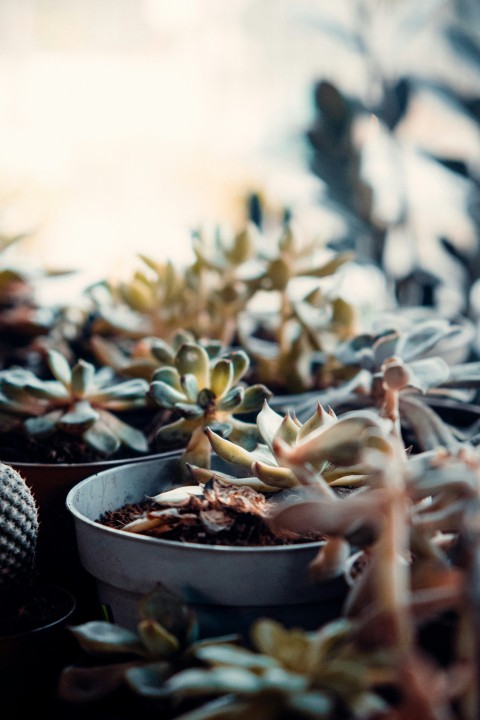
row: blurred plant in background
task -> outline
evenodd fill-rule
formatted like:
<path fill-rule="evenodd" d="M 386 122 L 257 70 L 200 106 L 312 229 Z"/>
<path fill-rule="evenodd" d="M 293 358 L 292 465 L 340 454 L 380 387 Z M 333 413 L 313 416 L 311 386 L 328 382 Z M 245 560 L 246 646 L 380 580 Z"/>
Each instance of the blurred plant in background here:
<path fill-rule="evenodd" d="M 345 233 L 336 246 L 356 249 L 358 259 L 380 266 L 387 275 L 394 300 L 401 305 L 434 306 L 451 318 L 460 312 L 479 315 L 471 289 L 480 277 L 480 6 L 473 0 L 442 0 L 387 2 L 380 0 L 355 0 L 346 14 L 344 4 L 314 6 L 310 19 L 320 36 L 336 48 L 336 66 L 319 73 L 314 89 L 315 115 L 307 133 L 312 171 L 326 184 L 322 202 L 332 205 L 345 221 Z"/>

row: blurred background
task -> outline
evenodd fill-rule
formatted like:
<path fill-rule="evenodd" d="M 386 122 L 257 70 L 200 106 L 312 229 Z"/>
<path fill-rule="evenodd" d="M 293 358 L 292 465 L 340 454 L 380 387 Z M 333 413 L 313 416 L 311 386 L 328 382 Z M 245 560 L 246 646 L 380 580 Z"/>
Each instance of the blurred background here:
<path fill-rule="evenodd" d="M 80 274 L 62 281 L 71 292 L 104 275 L 117 276 L 130 272 L 137 252 L 180 262 L 189 258 L 191 229 L 220 223 L 239 227 L 245 220 L 246 196 L 260 193 L 266 214 L 278 218 L 287 207 L 308 235 L 334 247 L 353 247 L 360 262 L 385 267 L 402 301 L 434 303 L 451 315 L 463 308 L 476 313 L 479 271 L 480 91 L 480 4 L 474 0 L 246 0 L 0 0 L 0 231 L 32 233 L 12 250 L 24 261 L 80 269 Z"/>

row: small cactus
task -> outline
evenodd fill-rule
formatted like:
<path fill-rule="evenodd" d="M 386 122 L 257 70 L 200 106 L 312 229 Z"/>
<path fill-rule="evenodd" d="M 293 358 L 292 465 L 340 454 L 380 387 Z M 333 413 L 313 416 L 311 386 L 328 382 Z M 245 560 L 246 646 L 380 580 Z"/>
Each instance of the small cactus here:
<path fill-rule="evenodd" d="M 33 576 L 38 528 L 38 509 L 34 496 L 21 475 L 8 465 L 0 463 L 0 595 L 3 599 L 7 594 L 16 590 L 29 583 Z"/>

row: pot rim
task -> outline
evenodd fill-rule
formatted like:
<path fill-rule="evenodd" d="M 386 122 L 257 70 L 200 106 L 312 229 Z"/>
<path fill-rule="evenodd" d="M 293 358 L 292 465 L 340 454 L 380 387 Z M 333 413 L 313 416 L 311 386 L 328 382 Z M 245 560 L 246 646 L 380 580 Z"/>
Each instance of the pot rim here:
<path fill-rule="evenodd" d="M 184 542 L 131 533 L 115 528 L 110 527 L 89 518 L 77 509 L 75 502 L 76 495 L 94 481 L 101 480 L 110 473 L 121 470 L 123 468 L 110 468 L 83 479 L 74 485 L 67 494 L 65 503 L 68 510 L 76 520 L 101 532 L 112 537 L 121 537 L 124 541 L 128 539 L 138 543 L 152 543 L 180 549 L 182 548 L 198 552 L 212 551 L 219 552 L 226 552 L 235 554 L 264 553 L 292 552 L 304 549 L 320 548 L 325 544 L 324 540 L 277 545 L 263 546 L 250 546 L 212 545 L 201 543 Z M 179 458 L 182 453 L 172 452 L 167 459 Z M 146 461 L 151 465 L 159 460 L 153 459 Z"/>
<path fill-rule="evenodd" d="M 178 450 L 171 450 L 131 457 L 132 458 L 123 458 L 98 460 L 90 462 L 72 463 L 53 463 L 31 462 L 25 462 L 14 460 L 8 460 L 2 461 L 4 464 L 27 468 L 36 468 L 41 467 L 47 470 L 65 470 L 73 468 L 83 469 L 84 468 L 92 468 L 92 474 L 95 474 L 95 468 L 106 466 L 105 470 L 113 469 L 123 465 L 135 464 L 152 460 L 157 460 L 166 457 L 173 457 L 178 454 Z"/>

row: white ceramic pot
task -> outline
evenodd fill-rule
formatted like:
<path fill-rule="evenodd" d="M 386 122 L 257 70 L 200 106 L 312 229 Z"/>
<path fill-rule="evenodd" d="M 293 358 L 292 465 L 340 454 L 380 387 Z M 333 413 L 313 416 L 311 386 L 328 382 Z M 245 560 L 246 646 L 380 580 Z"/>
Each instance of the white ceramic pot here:
<path fill-rule="evenodd" d="M 197 612 L 202 636 L 226 632 L 246 632 L 252 620 L 260 616 L 274 617 L 286 624 L 314 628 L 340 614 L 346 587 L 343 577 L 320 587 L 311 583 L 308 576 L 308 565 L 318 551 L 320 543 L 310 542 L 285 546 L 253 547 L 211 546 L 167 540 L 129 533 L 102 525 L 97 521 L 105 512 L 117 509 L 128 503 L 135 503 L 175 486 L 174 474 L 178 458 L 169 457 L 101 472 L 78 483 L 68 494 L 66 504 L 73 516 L 80 559 L 84 567 L 96 580 L 99 599 L 109 617 L 118 624 L 133 629 L 137 621 L 137 606 L 141 595 L 151 590 L 159 581 L 181 595 Z M 213 467 L 226 470 L 221 460 L 214 456 Z"/>

